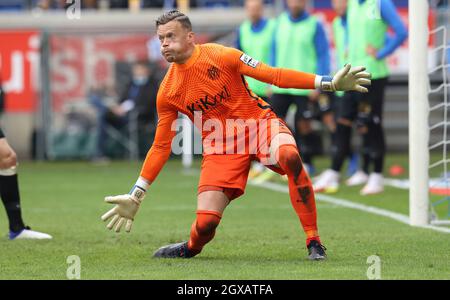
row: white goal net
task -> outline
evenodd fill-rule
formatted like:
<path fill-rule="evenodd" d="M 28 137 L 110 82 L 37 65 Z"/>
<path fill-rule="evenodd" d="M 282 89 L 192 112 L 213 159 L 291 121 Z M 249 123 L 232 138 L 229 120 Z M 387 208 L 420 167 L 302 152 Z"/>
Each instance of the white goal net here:
<path fill-rule="evenodd" d="M 450 93 L 449 32 L 449 10 L 436 11 L 435 22 L 432 22 L 433 28 L 429 28 L 429 4 L 427 0 L 410 1 L 410 31 L 409 41 L 410 49 L 409 98 L 410 180 L 410 225 L 450 225 L 450 177 L 449 168 L 450 158 L 448 154 L 450 143 L 450 122 L 449 117 L 450 111 Z M 428 47 L 430 40 L 432 46 Z M 442 24 L 435 27 L 434 24 Z"/>
<path fill-rule="evenodd" d="M 430 210 L 431 208 L 430 222 L 437 224 L 450 224 L 449 216 L 450 216 L 449 206 L 450 196 L 450 176 L 448 168 L 450 161 L 448 154 L 450 142 L 449 133 L 450 125 L 449 116 L 450 102 L 449 95 L 450 89 L 448 52 L 450 48 L 448 41 L 448 26 L 440 26 L 430 31 L 430 37 L 436 41 L 435 46 L 431 52 L 431 56 L 436 58 L 436 66 L 428 70 L 429 81 L 428 94 L 428 99 L 430 108 L 429 125 L 430 136 L 433 137 L 435 133 L 439 137 L 439 141 L 434 141 L 432 137 L 429 144 L 430 158 L 429 170 L 430 178 Z"/>

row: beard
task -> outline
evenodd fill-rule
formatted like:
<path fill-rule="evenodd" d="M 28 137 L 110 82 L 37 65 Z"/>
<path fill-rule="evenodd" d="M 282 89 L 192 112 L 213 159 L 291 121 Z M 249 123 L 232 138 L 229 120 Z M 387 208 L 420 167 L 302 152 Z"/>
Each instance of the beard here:
<path fill-rule="evenodd" d="M 165 52 L 161 52 L 162 56 L 164 57 L 167 62 L 171 63 L 176 61 L 176 54 L 172 51 L 167 51 Z"/>
<path fill-rule="evenodd" d="M 180 48 L 181 47 L 174 47 L 174 48 L 161 51 L 162 56 L 164 57 L 167 62 L 172 63 L 183 63 L 189 58 L 188 51 L 189 53 L 188 48 L 184 47 Z"/>
<path fill-rule="evenodd" d="M 175 56 L 171 53 L 162 53 L 162 55 L 165 59 L 166 61 L 171 63 L 172 62 L 175 60 Z"/>
<path fill-rule="evenodd" d="M 166 61 L 170 63 L 171 63 L 175 61 L 175 57 L 173 56 L 165 56 Z"/>

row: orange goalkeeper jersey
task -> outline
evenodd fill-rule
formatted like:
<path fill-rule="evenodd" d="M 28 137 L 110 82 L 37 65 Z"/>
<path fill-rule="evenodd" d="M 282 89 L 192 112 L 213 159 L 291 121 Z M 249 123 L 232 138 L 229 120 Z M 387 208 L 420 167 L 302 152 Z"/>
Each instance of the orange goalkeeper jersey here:
<path fill-rule="evenodd" d="M 316 75 L 282 68 L 274 68 L 259 62 L 239 50 L 216 44 L 195 45 L 194 52 L 187 62 L 183 64 L 172 63 L 160 87 L 157 97 L 158 124 L 153 144 L 144 162 L 140 176 L 152 183 L 171 154 L 171 142 L 176 133 L 172 126 L 178 117 L 178 112 L 185 114 L 194 122 L 194 113 L 201 113 L 202 139 L 208 135 L 208 131 L 202 129 L 207 120 L 215 119 L 225 125 L 226 120 L 270 119 L 276 117 L 269 104 L 257 97 L 248 87 L 243 75 L 252 77 L 258 80 L 284 88 L 311 89 L 315 88 Z"/>

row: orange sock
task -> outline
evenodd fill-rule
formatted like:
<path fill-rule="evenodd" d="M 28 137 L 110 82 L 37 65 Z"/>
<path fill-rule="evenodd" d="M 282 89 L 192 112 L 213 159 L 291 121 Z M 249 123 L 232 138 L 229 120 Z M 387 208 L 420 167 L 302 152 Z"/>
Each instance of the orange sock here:
<path fill-rule="evenodd" d="M 281 167 L 286 173 L 288 177 L 289 191 L 291 202 L 300 220 L 307 238 L 306 240 L 307 246 L 311 240 L 316 240 L 320 242 L 317 225 L 317 215 L 314 194 L 311 181 L 309 177 L 304 170 L 303 165 L 296 146 L 292 145 L 281 145 L 278 151 L 278 162 Z"/>
<path fill-rule="evenodd" d="M 198 210 L 196 219 L 193 223 L 191 227 L 190 239 L 188 243 L 188 248 L 191 255 L 193 256 L 201 252 L 205 244 L 212 240 L 215 234 L 216 227 L 219 225 L 222 216 L 221 213 L 214 211 L 202 210 Z"/>

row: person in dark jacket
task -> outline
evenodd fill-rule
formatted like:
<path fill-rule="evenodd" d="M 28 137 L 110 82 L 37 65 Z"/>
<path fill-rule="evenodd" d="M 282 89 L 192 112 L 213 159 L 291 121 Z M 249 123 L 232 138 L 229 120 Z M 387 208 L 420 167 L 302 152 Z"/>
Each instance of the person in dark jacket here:
<path fill-rule="evenodd" d="M 132 65 L 132 74 L 131 79 L 124 90 L 119 99 L 119 103 L 108 105 L 103 101 L 103 95 L 96 93 L 90 94 L 90 101 L 97 109 L 99 113 L 99 118 L 97 142 L 97 147 L 94 159 L 99 160 L 106 158 L 106 147 L 108 139 L 108 127 L 112 126 L 119 130 L 123 130 L 129 126 L 137 126 L 139 141 L 139 154 L 145 154 L 151 145 L 152 137 L 156 123 L 156 95 L 158 87 L 158 83 L 151 74 L 149 66 L 146 62 L 138 62 Z"/>

